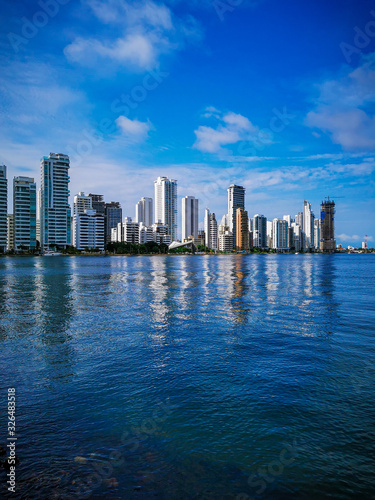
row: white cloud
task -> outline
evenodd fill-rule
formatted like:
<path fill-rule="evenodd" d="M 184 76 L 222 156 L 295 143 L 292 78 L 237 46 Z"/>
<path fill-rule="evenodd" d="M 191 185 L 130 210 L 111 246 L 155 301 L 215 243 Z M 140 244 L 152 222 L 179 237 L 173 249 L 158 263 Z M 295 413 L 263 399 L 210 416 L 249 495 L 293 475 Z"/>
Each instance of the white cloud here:
<path fill-rule="evenodd" d="M 346 241 L 344 242 L 353 241 L 361 241 L 364 239 L 358 235 L 355 234 L 351 236 L 344 233 L 336 236 L 336 240 L 339 241 Z"/>
<path fill-rule="evenodd" d="M 144 0 L 140 2 L 107 0 L 103 2 L 98 0 L 88 0 L 88 4 L 100 22 L 113 26 L 113 36 L 94 37 L 86 38 L 78 36 L 63 50 L 68 60 L 87 66 L 92 66 L 111 62 L 135 71 L 149 71 L 159 66 L 161 55 L 183 48 L 185 41 L 200 36 L 200 31 L 194 18 L 190 17 L 184 20 L 175 19 L 170 9 L 165 4 L 158 4 L 150 0 Z"/>
<path fill-rule="evenodd" d="M 215 108 L 211 107 L 206 109 L 205 117 L 214 117 L 219 122 L 215 128 L 207 126 L 200 126 L 194 132 L 196 136 L 196 141 L 192 147 L 203 152 L 213 153 L 217 153 L 221 150 L 223 146 L 236 143 L 247 140 L 254 141 L 259 131 L 258 127 L 254 126 L 247 118 L 239 114 L 229 112 L 224 115 Z"/>
<path fill-rule="evenodd" d="M 353 71 L 349 71 L 340 79 L 327 81 L 319 86 L 320 95 L 316 103 L 316 108 L 307 114 L 306 123 L 309 127 L 322 130 L 330 135 L 333 143 L 341 145 L 347 151 L 362 150 L 375 150 L 375 117 L 373 105 L 375 101 L 375 52 L 364 59 L 361 66 Z"/>
<path fill-rule="evenodd" d="M 94 61 L 98 63 L 98 59 L 107 58 L 128 66 L 150 70 L 155 66 L 156 56 L 156 47 L 151 38 L 141 34 L 132 34 L 112 41 L 108 41 L 102 42 L 98 40 L 78 38 L 70 45 L 66 47 L 65 52 L 70 61 L 81 62 L 85 65 L 91 65 Z"/>
<path fill-rule="evenodd" d="M 149 131 L 153 128 L 151 123 L 149 121 L 145 122 L 142 122 L 136 119 L 132 120 L 124 116 L 120 116 L 116 119 L 116 123 L 121 130 L 124 135 L 129 138 L 138 141 L 144 140 L 147 136 Z"/>

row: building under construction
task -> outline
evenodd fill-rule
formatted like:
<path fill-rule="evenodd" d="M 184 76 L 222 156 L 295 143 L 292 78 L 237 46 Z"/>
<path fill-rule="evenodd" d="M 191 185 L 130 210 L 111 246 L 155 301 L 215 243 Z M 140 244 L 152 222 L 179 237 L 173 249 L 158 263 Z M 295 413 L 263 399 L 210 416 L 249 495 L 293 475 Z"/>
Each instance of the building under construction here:
<path fill-rule="evenodd" d="M 335 210 L 335 202 L 329 198 L 325 201 L 321 203 L 321 231 L 320 250 L 325 253 L 334 253 L 336 249 L 335 232 L 334 224 Z"/>

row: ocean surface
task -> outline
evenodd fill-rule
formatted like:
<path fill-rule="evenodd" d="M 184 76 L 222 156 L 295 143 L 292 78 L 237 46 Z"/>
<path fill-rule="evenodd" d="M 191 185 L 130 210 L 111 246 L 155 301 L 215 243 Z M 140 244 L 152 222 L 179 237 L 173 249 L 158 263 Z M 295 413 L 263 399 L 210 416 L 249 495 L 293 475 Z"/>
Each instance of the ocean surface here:
<path fill-rule="evenodd" d="M 15 495 L 6 491 L 6 471 L 0 471 L 0 498 L 31 499 L 229 499 L 375 499 L 374 461 L 375 452 L 375 255 L 262 255 L 0 258 L 0 445 L 7 445 L 7 388 L 16 388 L 17 470 Z"/>

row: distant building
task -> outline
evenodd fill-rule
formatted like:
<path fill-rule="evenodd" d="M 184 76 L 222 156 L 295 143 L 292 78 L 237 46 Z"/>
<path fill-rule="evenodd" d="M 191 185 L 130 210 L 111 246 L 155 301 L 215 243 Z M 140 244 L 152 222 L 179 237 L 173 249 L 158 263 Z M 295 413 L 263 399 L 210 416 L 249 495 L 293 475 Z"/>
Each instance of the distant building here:
<path fill-rule="evenodd" d="M 71 210 L 69 204 L 69 170 L 70 166 L 69 155 L 51 153 L 49 156 L 42 157 L 41 162 L 41 205 L 40 222 L 41 244 L 43 249 L 69 246 L 71 242 Z"/>
<path fill-rule="evenodd" d="M 193 238 L 197 239 L 198 235 L 198 227 L 199 205 L 199 201 L 193 196 L 187 196 L 182 199 L 182 241 L 188 240 L 191 235 Z"/>
<path fill-rule="evenodd" d="M 73 217 L 73 224 L 74 228 L 73 235 L 74 239 L 73 244 L 77 249 L 83 251 L 89 249 L 96 249 L 103 252 L 105 247 L 104 242 L 105 238 L 104 237 L 105 230 L 104 225 L 104 215 L 96 213 L 95 209 L 84 209 L 84 212 L 77 212 Z"/>
<path fill-rule="evenodd" d="M 233 250 L 233 235 L 228 229 L 223 232 L 219 232 L 218 241 L 218 247 L 219 251 L 226 252 L 232 252 Z"/>
<path fill-rule="evenodd" d="M 122 222 L 122 209 L 120 203 L 113 201 L 105 204 L 105 240 L 106 244 L 111 243 L 111 235 L 112 229 L 117 229 L 118 224 Z"/>
<path fill-rule="evenodd" d="M 7 219 L 7 251 L 15 250 L 14 249 L 14 218 L 13 214 L 8 214 Z"/>
<path fill-rule="evenodd" d="M 238 208 L 236 212 L 236 251 L 250 251 L 250 244 L 249 237 L 250 239 L 249 224 L 248 215 L 246 211 L 242 208 Z"/>
<path fill-rule="evenodd" d="M 251 228 L 253 233 L 254 247 L 264 249 L 268 248 L 267 239 L 267 218 L 263 215 L 257 214 L 253 216 Z"/>
<path fill-rule="evenodd" d="M 320 250 L 321 230 L 321 220 L 322 219 L 318 218 L 314 220 L 314 249 L 315 251 L 319 251 Z"/>
<path fill-rule="evenodd" d="M 198 233 L 198 237 L 196 239 L 196 244 L 199 245 L 205 245 L 205 231 L 203 230 L 199 230 Z M 195 238 L 194 239 L 195 241 Z"/>
<path fill-rule="evenodd" d="M 19 176 L 13 178 L 13 218 L 14 240 L 14 248 L 16 251 L 23 250 L 36 250 L 36 206 L 37 202 L 36 189 L 36 184 L 33 178 Z"/>
<path fill-rule="evenodd" d="M 126 217 L 124 222 L 122 225 L 122 241 L 127 243 L 138 244 L 139 244 L 139 236 L 140 224 L 134 221 L 130 217 Z"/>
<path fill-rule="evenodd" d="M 273 241 L 272 248 L 278 251 L 284 252 L 289 250 L 289 228 L 287 220 L 275 218 L 273 220 L 273 224 L 272 233 Z"/>
<path fill-rule="evenodd" d="M 216 219 L 215 213 L 211 213 L 207 207 L 205 213 L 204 223 L 205 241 L 205 246 L 210 249 L 215 250 L 217 249 L 218 233 L 218 227 Z"/>
<path fill-rule="evenodd" d="M 272 236 L 273 221 L 268 221 L 267 219 L 267 247 L 269 248 L 273 248 L 273 234 Z"/>
<path fill-rule="evenodd" d="M 166 177 L 159 177 L 154 182 L 154 197 L 155 205 L 154 207 L 155 215 L 154 219 L 155 223 L 161 223 L 167 225 L 168 229 L 168 233 L 173 241 L 177 240 L 177 181 L 173 179 L 169 179 Z"/>
<path fill-rule="evenodd" d="M 104 251 L 105 247 L 105 218 L 104 213 L 97 213 L 95 209 L 92 208 L 93 200 L 92 194 L 87 196 L 82 192 L 74 197 L 73 216 L 73 245 L 79 250 L 83 251 L 87 249 L 97 249 L 100 251 Z M 95 203 L 100 202 L 100 200 L 96 199 Z"/>
<path fill-rule="evenodd" d="M 105 207 L 106 203 L 105 203 L 103 195 L 94 194 L 90 193 L 88 196 L 91 198 L 92 202 L 92 209 L 94 209 L 95 210 L 97 214 L 101 214 L 105 217 Z"/>
<path fill-rule="evenodd" d="M 315 249 L 314 236 L 314 224 L 315 218 L 314 214 L 311 209 L 311 204 L 305 200 L 303 206 L 302 233 L 303 231 L 303 248 L 306 253 Z"/>
<path fill-rule="evenodd" d="M 218 228 L 218 250 L 224 252 L 233 252 L 233 233 L 229 230 L 229 226 L 228 215 L 224 215 Z"/>
<path fill-rule="evenodd" d="M 300 252 L 302 249 L 302 233 L 301 226 L 297 223 L 293 222 L 295 223 L 292 223 L 292 238 L 290 242 L 290 245 L 296 252 Z"/>
<path fill-rule="evenodd" d="M 334 253 L 336 248 L 334 219 L 335 217 L 335 202 L 328 199 L 327 201 L 322 202 L 321 207 L 321 231 L 320 246 L 320 250 L 325 253 Z"/>
<path fill-rule="evenodd" d="M 165 224 L 157 222 L 152 225 L 152 227 L 154 234 L 154 241 L 159 245 L 163 243 L 164 244 L 169 245 L 172 243 L 172 239 L 168 226 Z"/>
<path fill-rule="evenodd" d="M 139 244 L 143 244 L 154 241 L 154 232 L 152 226 L 148 226 L 144 225 L 141 221 L 141 223 L 139 223 Z"/>
<path fill-rule="evenodd" d="M 245 209 L 245 189 L 244 187 L 232 184 L 228 189 L 228 209 L 229 229 L 233 236 L 233 241 L 234 249 L 237 245 L 236 242 L 237 232 L 236 227 L 237 221 L 237 217 L 236 212 L 238 208 Z"/>
<path fill-rule="evenodd" d="M 5 252 L 7 249 L 7 230 L 8 222 L 7 224 L 8 206 L 7 204 L 8 196 L 7 167 L 4 165 L 0 165 L 0 252 Z"/>
<path fill-rule="evenodd" d="M 140 201 L 136 204 L 135 211 L 135 222 L 142 223 L 146 226 L 150 227 L 153 222 L 153 198 L 148 198 L 142 197 Z"/>
<path fill-rule="evenodd" d="M 85 192 L 79 192 L 78 194 L 74 196 L 73 212 L 73 216 L 74 215 L 78 213 L 84 213 L 85 210 L 91 210 L 93 209 L 92 202 L 92 198 L 84 193 Z"/>

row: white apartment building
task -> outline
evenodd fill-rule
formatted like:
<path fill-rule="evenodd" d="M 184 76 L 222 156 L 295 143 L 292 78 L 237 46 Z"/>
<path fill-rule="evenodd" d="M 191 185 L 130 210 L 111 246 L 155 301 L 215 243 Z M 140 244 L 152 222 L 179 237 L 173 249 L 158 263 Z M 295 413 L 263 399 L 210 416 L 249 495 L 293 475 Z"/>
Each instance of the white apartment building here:
<path fill-rule="evenodd" d="M 97 249 L 104 252 L 105 232 L 104 215 L 97 213 L 92 209 L 84 209 L 84 212 L 79 211 L 73 216 L 74 236 L 73 245 L 79 250 L 83 251 L 89 249 Z"/>
<path fill-rule="evenodd" d="M 97 213 L 92 207 L 92 197 L 84 195 L 84 192 L 80 192 L 74 197 L 73 214 L 73 245 L 79 250 L 93 249 L 96 248 L 103 252 L 105 248 L 105 217 L 103 213 Z"/>

